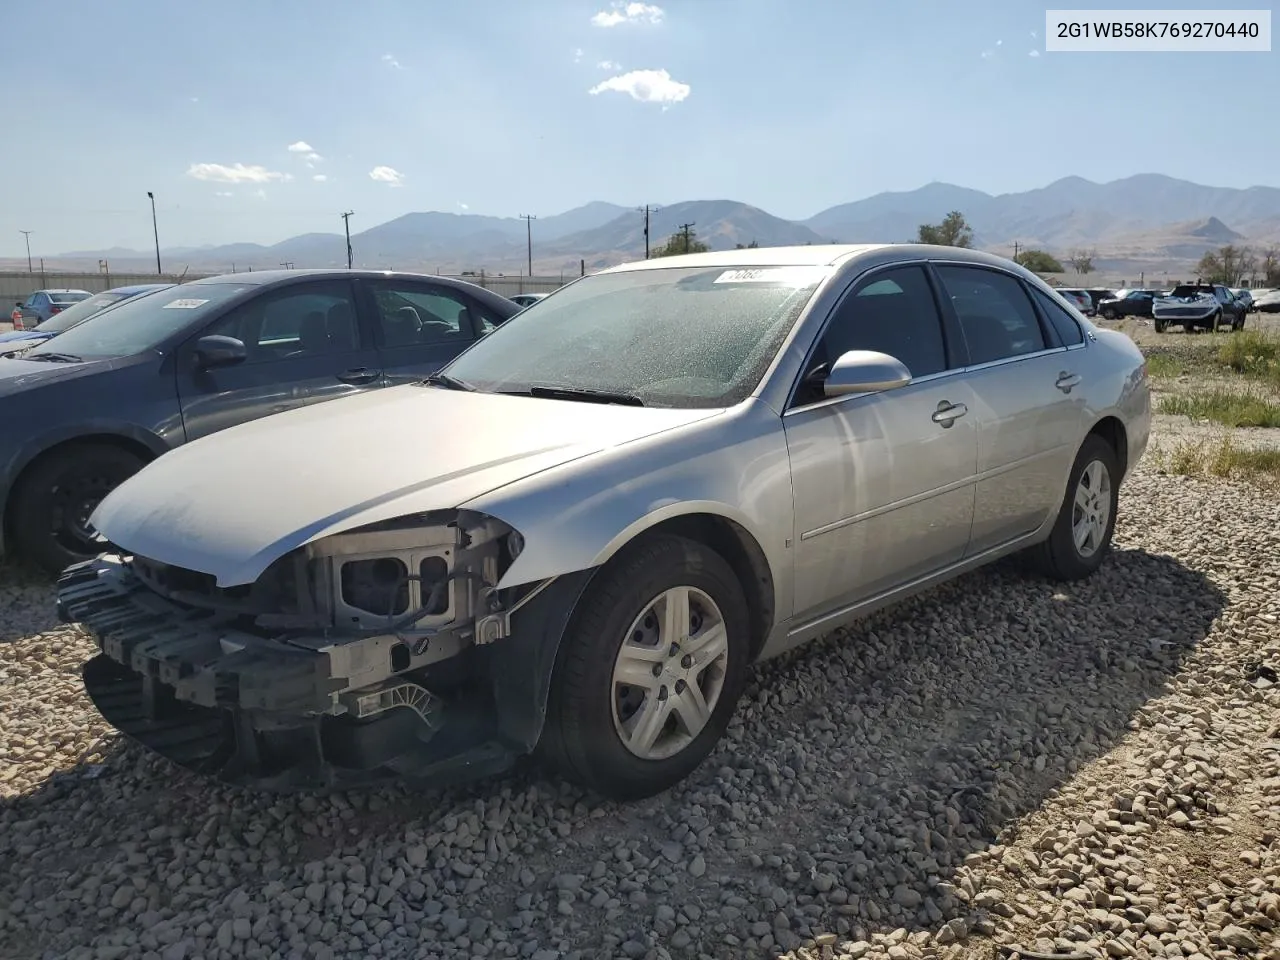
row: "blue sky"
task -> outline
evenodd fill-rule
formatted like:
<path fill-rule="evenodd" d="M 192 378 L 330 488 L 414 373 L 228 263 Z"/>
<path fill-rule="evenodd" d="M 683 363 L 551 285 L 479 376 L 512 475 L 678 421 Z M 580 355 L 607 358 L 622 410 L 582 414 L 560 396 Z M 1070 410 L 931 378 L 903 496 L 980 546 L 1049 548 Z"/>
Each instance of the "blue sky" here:
<path fill-rule="evenodd" d="M 1280 185 L 1280 133 L 1273 104 L 1280 85 L 1280 53 L 1045 54 L 1044 6 L 1020 0 L 656 0 L 656 4 L 566 0 L 363 0 L 359 3 L 225 0 L 217 5 L 135 0 L 8 3 L 0 38 L 8 94 L 0 105 L 8 142 L 0 157 L 0 254 L 20 255 L 26 228 L 37 254 L 120 245 L 146 250 L 152 244 L 148 189 L 156 193 L 162 246 L 274 241 L 305 232 L 341 230 L 340 212 L 354 209 L 353 232 L 414 210 L 550 215 L 597 198 L 630 205 L 723 197 L 750 202 L 783 217 L 803 218 L 836 203 L 942 180 L 993 192 L 1021 191 L 1072 173 L 1099 181 L 1154 171 L 1218 186 Z"/>

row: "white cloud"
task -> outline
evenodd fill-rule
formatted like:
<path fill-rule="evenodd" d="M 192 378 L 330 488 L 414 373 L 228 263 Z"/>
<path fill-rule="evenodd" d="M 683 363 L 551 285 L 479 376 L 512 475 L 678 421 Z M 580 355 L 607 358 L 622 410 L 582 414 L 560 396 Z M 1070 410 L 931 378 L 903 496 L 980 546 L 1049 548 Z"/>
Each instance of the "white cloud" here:
<path fill-rule="evenodd" d="M 401 186 L 404 178 L 403 174 L 388 166 L 380 165 L 372 169 L 369 173 L 370 178 L 378 182 L 386 183 L 391 186 L 396 187 Z"/>
<path fill-rule="evenodd" d="M 394 55 L 390 53 L 382 54 L 381 61 L 396 70 L 401 70 L 402 68 L 400 63 Z"/>
<path fill-rule="evenodd" d="M 323 174 L 317 174 L 312 177 L 313 181 L 318 182 L 326 182 L 328 179 L 327 175 Z"/>
<path fill-rule="evenodd" d="M 291 175 L 275 171 L 271 171 L 260 165 L 246 165 L 242 163 L 227 165 L 212 163 L 194 163 L 188 168 L 187 175 L 198 180 L 228 183 L 264 183 L 276 181 L 286 181 L 292 179 Z"/>
<path fill-rule="evenodd" d="M 996 43 L 996 47 L 998 47 L 1002 46 L 1003 42 L 1002 40 L 997 40 Z"/>
<path fill-rule="evenodd" d="M 1032 39 L 1036 39 L 1038 35 L 1037 35 L 1037 31 L 1033 30 L 1029 32 Z"/>
<path fill-rule="evenodd" d="M 1033 49 L 1029 51 L 1029 56 L 1034 58 L 1040 56 L 1040 51 L 1037 49 Z"/>
<path fill-rule="evenodd" d="M 307 142 L 300 140 L 290 144 L 287 148 L 290 153 L 310 153 L 314 150 Z"/>
<path fill-rule="evenodd" d="M 257 198 L 266 200 L 267 196 L 267 192 L 262 188 L 257 189 L 253 195 Z"/>
<path fill-rule="evenodd" d="M 587 91 L 592 95 L 597 95 L 603 92 L 615 92 L 624 93 L 641 102 L 668 104 L 679 102 L 687 98 L 691 91 L 690 85 L 674 80 L 664 68 L 659 70 L 635 70 L 606 80 Z"/>
<path fill-rule="evenodd" d="M 469 205 L 460 201 L 457 201 L 457 205 L 461 210 L 465 211 L 469 210 Z"/>
<path fill-rule="evenodd" d="M 576 48 L 573 53 L 573 59 L 575 63 L 581 62 L 584 52 L 581 48 Z"/>
<path fill-rule="evenodd" d="M 215 196 L 227 198 L 228 197 L 232 197 L 233 193 L 230 191 L 216 191 Z"/>
<path fill-rule="evenodd" d="M 621 70 L 621 65 L 617 62 L 605 59 L 598 62 L 596 66 L 600 69 L 608 71 L 617 71 Z"/>
<path fill-rule="evenodd" d="M 653 4 L 641 2 L 624 2 L 624 0 L 614 0 L 609 9 L 598 12 L 591 18 L 591 23 L 596 27 L 608 28 L 627 23 L 641 23 L 660 24 L 664 18 L 665 14 L 662 8 Z"/>

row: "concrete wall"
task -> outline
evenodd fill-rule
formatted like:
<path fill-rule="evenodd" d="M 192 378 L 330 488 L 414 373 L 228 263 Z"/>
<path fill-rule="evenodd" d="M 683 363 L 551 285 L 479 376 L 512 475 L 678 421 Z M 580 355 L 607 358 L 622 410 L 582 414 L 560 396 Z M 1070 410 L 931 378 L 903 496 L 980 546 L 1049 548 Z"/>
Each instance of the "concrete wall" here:
<path fill-rule="evenodd" d="M 11 272 L 0 272 L 0 306 L 5 320 L 15 301 L 24 301 L 33 291 L 44 288 L 64 288 L 81 289 L 96 293 L 114 287 L 144 283 L 177 282 L 178 277 L 172 275 L 158 276 L 154 273 L 75 273 L 49 270 L 43 273 Z M 485 287 L 503 296 L 511 296 L 522 293 L 549 293 L 574 277 L 498 277 L 482 274 L 459 278 Z M 208 275 L 188 273 L 182 280 L 193 280 Z"/>

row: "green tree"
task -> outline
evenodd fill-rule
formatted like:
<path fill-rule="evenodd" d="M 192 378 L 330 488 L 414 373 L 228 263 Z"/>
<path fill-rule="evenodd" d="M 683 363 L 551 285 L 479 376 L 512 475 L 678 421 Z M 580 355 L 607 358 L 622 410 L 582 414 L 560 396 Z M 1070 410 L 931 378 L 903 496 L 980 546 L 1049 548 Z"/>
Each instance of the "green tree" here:
<path fill-rule="evenodd" d="M 1036 273 L 1060 273 L 1065 272 L 1062 263 L 1046 251 L 1035 249 L 1028 249 L 1018 254 L 1015 262 Z"/>
<path fill-rule="evenodd" d="M 946 215 L 942 223 L 935 225 L 923 224 L 918 227 L 918 243 L 960 247 L 971 247 L 974 234 L 960 211 L 952 211 Z"/>
<path fill-rule="evenodd" d="M 1239 247 L 1229 244 L 1216 251 L 1205 252 L 1197 266 L 1198 277 L 1204 282 L 1235 286 L 1245 279 L 1251 277 L 1257 266 L 1257 260 L 1247 247 Z M 1268 269 L 1267 255 L 1264 255 L 1263 266 L 1264 272 Z M 1274 268 L 1274 251 L 1267 251 L 1272 256 Z"/>
<path fill-rule="evenodd" d="M 745 245 L 741 243 L 734 244 L 736 249 L 755 249 L 759 247 L 759 242 L 753 239 L 750 243 Z"/>
<path fill-rule="evenodd" d="M 1094 254 L 1083 250 L 1078 250 L 1073 252 L 1069 260 L 1073 270 L 1079 275 L 1086 276 L 1093 271 L 1093 260 Z"/>
<path fill-rule="evenodd" d="M 696 238 L 696 233 L 691 227 L 675 232 L 665 244 L 652 252 L 651 257 L 657 257 L 674 256 L 682 254 L 708 252 L 709 246 Z"/>

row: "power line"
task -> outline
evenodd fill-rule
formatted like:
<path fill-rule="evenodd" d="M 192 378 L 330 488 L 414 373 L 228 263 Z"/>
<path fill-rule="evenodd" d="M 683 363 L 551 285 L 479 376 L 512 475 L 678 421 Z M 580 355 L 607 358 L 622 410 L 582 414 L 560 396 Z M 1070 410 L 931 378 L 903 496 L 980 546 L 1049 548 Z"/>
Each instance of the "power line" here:
<path fill-rule="evenodd" d="M 348 269 L 352 268 L 353 262 L 352 249 L 349 228 L 349 218 L 353 215 L 353 211 L 348 211 L 341 214 L 341 216 L 344 221 L 344 230 L 346 238 L 347 259 Z"/>
<path fill-rule="evenodd" d="M 660 208 L 646 204 L 642 209 L 644 217 L 644 228 L 643 232 L 645 247 L 645 259 L 650 259 L 650 217 L 651 211 Z"/>
<path fill-rule="evenodd" d="M 527 236 L 528 274 L 532 279 L 532 257 L 531 234 L 531 221 L 538 218 L 533 215 L 527 215 L 521 214 L 518 218 L 526 220 Z"/>

